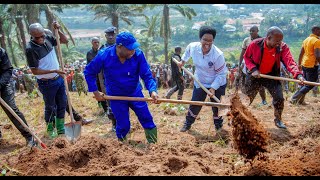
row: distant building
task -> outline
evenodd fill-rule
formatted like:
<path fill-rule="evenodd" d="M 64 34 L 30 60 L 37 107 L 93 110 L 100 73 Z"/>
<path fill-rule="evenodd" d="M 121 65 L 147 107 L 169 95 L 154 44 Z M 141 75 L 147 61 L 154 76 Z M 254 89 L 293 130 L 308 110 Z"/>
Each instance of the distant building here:
<path fill-rule="evenodd" d="M 227 5 L 223 4 L 216 4 L 212 5 L 212 6 L 220 11 L 226 11 L 228 9 Z"/>
<path fill-rule="evenodd" d="M 260 27 L 261 21 L 265 18 L 249 18 L 245 19 L 242 19 L 243 31 L 249 31 L 251 27 L 255 25 L 255 26 Z"/>
<path fill-rule="evenodd" d="M 207 21 L 201 21 L 199 22 L 195 22 L 192 27 L 192 30 L 199 30 L 201 26 L 205 25 L 205 22 Z"/>
<path fill-rule="evenodd" d="M 223 26 L 223 29 L 227 32 L 235 32 L 236 31 L 236 27 L 232 25 L 227 24 Z"/>

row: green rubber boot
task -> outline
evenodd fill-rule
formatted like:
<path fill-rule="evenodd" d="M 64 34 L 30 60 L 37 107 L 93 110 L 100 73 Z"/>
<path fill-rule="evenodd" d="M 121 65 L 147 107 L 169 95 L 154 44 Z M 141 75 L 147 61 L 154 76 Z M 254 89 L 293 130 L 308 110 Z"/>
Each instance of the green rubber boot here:
<path fill-rule="evenodd" d="M 147 141 L 149 142 L 147 143 L 157 143 L 157 127 L 156 127 L 152 129 L 145 129 L 145 133 Z"/>
<path fill-rule="evenodd" d="M 53 138 L 57 137 L 57 133 L 55 131 L 54 127 L 53 122 L 49 122 L 48 124 L 47 122 L 47 127 L 46 132 L 48 136 L 50 139 L 55 139 Z"/>
<path fill-rule="evenodd" d="M 55 123 L 57 129 L 57 133 L 58 135 L 63 134 L 65 134 L 64 122 L 65 122 L 64 118 L 59 119 L 61 118 L 56 118 Z"/>

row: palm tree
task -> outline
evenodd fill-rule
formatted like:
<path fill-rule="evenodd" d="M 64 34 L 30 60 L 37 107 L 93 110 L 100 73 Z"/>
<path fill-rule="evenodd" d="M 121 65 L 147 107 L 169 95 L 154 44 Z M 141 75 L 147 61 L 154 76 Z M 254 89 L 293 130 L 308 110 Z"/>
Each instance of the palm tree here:
<path fill-rule="evenodd" d="M 130 17 L 145 16 L 145 15 L 141 13 L 146 5 L 140 6 L 136 5 L 120 4 L 95 4 L 91 5 L 88 5 L 86 8 L 91 11 L 93 11 L 95 16 L 94 20 L 104 18 L 105 22 L 110 19 L 111 19 L 111 25 L 117 28 L 117 33 L 119 33 L 119 20 L 123 21 L 129 25 L 134 21 L 129 18 Z"/>
<path fill-rule="evenodd" d="M 5 22 L 9 17 L 8 8 L 8 4 L 0 4 L 0 43 L 1 47 L 6 48 L 5 35 L 4 31 L 4 27 L 3 27 Z"/>
<path fill-rule="evenodd" d="M 171 33 L 169 17 L 170 17 L 170 9 L 176 10 L 177 11 L 182 15 L 190 20 L 192 19 L 192 17 L 197 15 L 194 9 L 190 7 L 182 5 L 172 4 L 163 4 L 163 11 L 160 30 L 160 36 L 164 38 L 165 64 L 168 64 L 168 44 L 169 40 L 171 37 Z M 150 8 L 152 8 L 156 5 L 151 5 Z"/>
<path fill-rule="evenodd" d="M 62 31 L 67 33 L 69 36 L 74 46 L 75 44 L 75 42 L 69 30 L 60 18 L 54 11 L 62 13 L 64 8 L 78 7 L 80 5 L 75 5 L 57 4 L 41 4 L 40 9 L 38 10 L 46 12 L 45 13 L 47 22 L 47 28 L 49 29 L 54 33 L 52 25 L 53 22 L 56 21 L 61 25 L 61 29 Z"/>
<path fill-rule="evenodd" d="M 153 16 L 150 18 L 146 16 L 145 18 L 147 23 L 142 26 L 146 29 L 143 29 L 139 32 L 142 34 L 146 34 L 146 37 L 142 36 L 142 37 L 140 40 L 141 43 L 140 43 L 142 47 L 140 48 L 144 49 L 145 53 L 146 59 L 148 59 L 149 50 L 151 46 L 155 43 L 154 40 L 157 36 L 159 31 L 157 27 L 158 23 L 158 18 L 159 12 L 158 14 Z"/>

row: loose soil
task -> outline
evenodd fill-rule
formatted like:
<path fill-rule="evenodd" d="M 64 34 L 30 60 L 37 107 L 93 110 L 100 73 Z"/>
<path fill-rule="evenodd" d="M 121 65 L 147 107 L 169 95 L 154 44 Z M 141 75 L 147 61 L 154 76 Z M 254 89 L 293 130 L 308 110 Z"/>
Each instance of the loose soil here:
<path fill-rule="evenodd" d="M 150 145 L 146 143 L 144 132 L 134 113 L 130 110 L 131 124 L 131 130 L 127 142 L 119 142 L 116 138 L 115 133 L 111 131 L 111 123 L 98 106 L 96 101 L 92 98 L 92 94 L 78 96 L 76 92 L 71 93 L 73 106 L 86 118 L 94 119 L 94 123 L 82 127 L 82 134 L 80 139 L 73 144 L 61 137 L 51 140 L 44 137 L 45 125 L 43 118 L 43 100 L 39 98 L 30 99 L 24 94 L 17 93 L 16 102 L 19 108 L 24 114 L 30 126 L 48 147 L 47 151 L 36 148 L 32 149 L 25 147 L 25 141 L 1 109 L 0 112 L 0 121 L 3 137 L 0 143 L 0 171 L 7 176 L 84 176 L 171 176 L 235 176 L 270 175 L 274 176 L 283 175 L 303 176 L 320 175 L 320 117 L 320 108 L 318 98 L 307 94 L 306 101 L 311 104 L 305 106 L 291 105 L 286 100 L 283 115 L 283 121 L 289 129 L 280 129 L 274 126 L 273 107 L 269 104 L 273 101 L 268 93 L 267 97 L 268 105 L 260 105 L 261 100 L 258 95 L 251 105 L 247 106 L 243 97 L 235 96 L 229 91 L 222 102 L 233 104 L 228 114 L 223 110 L 224 124 L 222 130 L 217 132 L 214 128 L 211 107 L 203 107 L 196 121 L 188 132 L 180 132 L 189 105 L 166 104 L 148 104 L 158 128 L 158 143 Z M 183 100 L 191 100 L 192 89 L 185 89 Z M 165 95 L 166 89 L 159 89 L 160 96 Z M 66 115 L 66 122 L 70 121 L 70 117 Z M 175 93 L 172 98 L 176 97 Z"/>

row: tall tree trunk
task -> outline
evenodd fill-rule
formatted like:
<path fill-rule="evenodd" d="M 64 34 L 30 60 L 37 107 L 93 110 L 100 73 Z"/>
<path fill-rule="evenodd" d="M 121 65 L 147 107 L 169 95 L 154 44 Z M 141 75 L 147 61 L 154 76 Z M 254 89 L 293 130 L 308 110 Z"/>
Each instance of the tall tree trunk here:
<path fill-rule="evenodd" d="M 0 40 L 0 44 L 2 48 L 6 49 L 5 36 L 5 34 L 3 28 L 3 23 L 4 23 L 3 19 L 0 18 L 0 37 L 1 35 Z"/>
<path fill-rule="evenodd" d="M 24 25 L 22 21 L 22 18 L 15 18 L 16 23 L 19 30 L 19 33 L 21 38 L 20 40 L 18 35 L 19 42 L 23 43 L 22 44 L 22 46 L 24 54 L 25 54 L 26 44 L 27 44 L 26 42 L 26 38 L 24 28 L 25 30 Z"/>
<path fill-rule="evenodd" d="M 28 24 L 36 23 L 40 23 L 40 17 L 39 19 L 40 12 L 39 10 L 40 6 L 36 4 L 26 4 L 26 14 L 28 22 Z"/>
<path fill-rule="evenodd" d="M 45 12 L 47 23 L 48 21 L 47 28 L 50 29 L 53 33 L 54 31 L 52 25 L 54 20 L 55 20 L 54 14 L 52 12 L 49 6 L 50 5 L 46 5 Z"/>
<path fill-rule="evenodd" d="M 169 8 L 167 4 L 165 4 L 163 9 L 164 23 L 164 46 L 165 60 L 165 64 L 168 64 L 168 42 L 170 34 L 169 17 Z"/>
<path fill-rule="evenodd" d="M 116 33 L 119 34 L 119 18 L 118 14 L 113 14 L 112 19 L 111 17 L 112 25 L 113 26 L 117 28 Z"/>
<path fill-rule="evenodd" d="M 12 59 L 11 57 L 13 65 L 16 67 L 18 67 L 17 58 L 16 58 L 13 46 L 12 40 L 10 36 L 10 34 L 7 39 L 10 51 L 11 51 Z"/>

